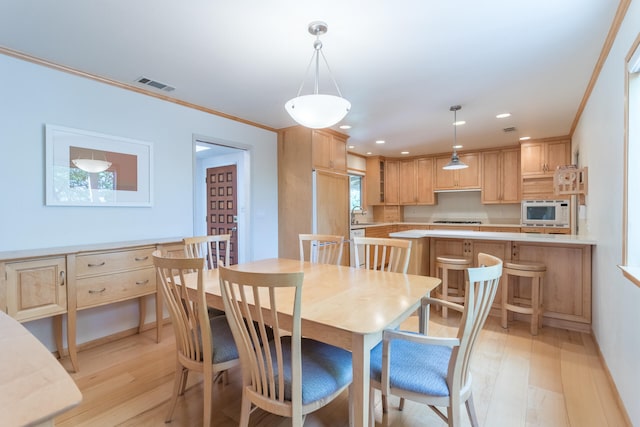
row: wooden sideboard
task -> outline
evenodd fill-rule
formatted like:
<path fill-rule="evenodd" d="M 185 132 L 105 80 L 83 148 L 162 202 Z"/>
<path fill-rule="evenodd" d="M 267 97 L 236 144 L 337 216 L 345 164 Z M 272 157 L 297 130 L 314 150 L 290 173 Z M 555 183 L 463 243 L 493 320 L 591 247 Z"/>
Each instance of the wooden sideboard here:
<path fill-rule="evenodd" d="M 143 241 L 14 252 L 0 253 L 0 309 L 20 322 L 24 322 L 53 316 L 54 337 L 60 358 L 65 354 L 62 336 L 62 315 L 67 314 L 67 342 L 68 352 L 74 371 L 78 370 L 76 338 L 78 311 L 132 299 L 139 299 L 139 332 L 145 327 L 146 309 L 146 296 L 155 296 L 155 316 L 156 340 L 160 342 L 163 317 L 162 300 L 158 291 L 156 276 L 153 266 L 152 252 L 157 249 L 167 252 L 182 251 L 181 239 L 171 239 L 167 241 Z"/>

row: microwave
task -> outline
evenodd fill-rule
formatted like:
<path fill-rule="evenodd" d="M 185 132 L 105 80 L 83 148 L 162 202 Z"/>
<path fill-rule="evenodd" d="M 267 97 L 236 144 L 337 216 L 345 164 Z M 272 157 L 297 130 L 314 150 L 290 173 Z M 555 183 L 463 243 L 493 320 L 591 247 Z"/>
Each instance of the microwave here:
<path fill-rule="evenodd" d="M 570 200 L 523 200 L 522 205 L 521 222 L 523 226 L 539 226 L 566 227 L 570 226 Z"/>

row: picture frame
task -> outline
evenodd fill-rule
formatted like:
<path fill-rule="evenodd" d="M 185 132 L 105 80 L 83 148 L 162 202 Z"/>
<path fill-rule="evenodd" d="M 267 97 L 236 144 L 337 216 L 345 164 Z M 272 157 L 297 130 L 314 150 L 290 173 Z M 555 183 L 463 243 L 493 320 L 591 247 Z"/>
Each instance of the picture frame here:
<path fill-rule="evenodd" d="M 106 206 L 129 207 L 151 207 L 153 203 L 153 145 L 149 142 L 49 124 L 45 124 L 46 149 L 45 170 L 46 193 L 45 202 L 46 206 Z"/>

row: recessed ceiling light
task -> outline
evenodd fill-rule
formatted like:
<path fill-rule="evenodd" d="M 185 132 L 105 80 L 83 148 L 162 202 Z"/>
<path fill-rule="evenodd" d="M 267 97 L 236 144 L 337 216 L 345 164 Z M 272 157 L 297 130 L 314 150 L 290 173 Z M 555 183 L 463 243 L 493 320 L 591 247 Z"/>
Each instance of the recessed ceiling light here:
<path fill-rule="evenodd" d="M 463 147 L 463 145 L 455 145 L 451 148 L 458 149 L 464 148 Z"/>
<path fill-rule="evenodd" d="M 529 136 L 522 136 L 524 137 L 520 137 L 519 140 L 522 141 L 528 140 L 532 138 Z"/>
<path fill-rule="evenodd" d="M 351 129 L 351 125 L 340 125 L 339 128 L 342 129 Z"/>
<path fill-rule="evenodd" d="M 383 144 L 386 142 L 383 140 L 376 140 L 376 144 Z"/>
<path fill-rule="evenodd" d="M 496 114 L 496 118 L 500 119 L 501 118 L 506 118 L 511 116 L 511 114 L 509 113 L 502 113 L 497 115 Z"/>
<path fill-rule="evenodd" d="M 466 121 L 457 121 L 453 123 L 454 126 L 458 126 L 466 124 Z"/>
<path fill-rule="evenodd" d="M 409 151 L 402 151 L 401 153 L 402 155 L 406 155 L 409 154 Z"/>
<path fill-rule="evenodd" d="M 349 149 L 353 149 L 356 147 L 353 145 L 349 145 L 348 147 Z"/>
<path fill-rule="evenodd" d="M 374 153 L 370 152 L 366 152 L 367 155 L 371 155 Z"/>

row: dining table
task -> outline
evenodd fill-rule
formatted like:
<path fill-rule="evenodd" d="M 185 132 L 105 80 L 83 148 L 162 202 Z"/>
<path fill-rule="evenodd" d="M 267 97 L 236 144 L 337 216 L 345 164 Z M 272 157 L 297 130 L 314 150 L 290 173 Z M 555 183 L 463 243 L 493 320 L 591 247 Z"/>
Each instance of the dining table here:
<path fill-rule="evenodd" d="M 381 341 L 383 330 L 397 327 L 420 308 L 422 299 L 441 283 L 440 278 L 325 264 L 320 264 L 290 259 L 276 258 L 247 262 L 230 266 L 231 269 L 247 272 L 274 273 L 304 272 L 301 307 L 301 327 L 303 336 L 346 349 L 352 353 L 353 381 L 351 389 L 352 418 L 351 425 L 362 427 L 369 425 L 370 359 L 370 350 Z M 210 307 L 224 309 L 219 282 L 218 269 L 204 271 L 203 279 L 207 303 Z M 293 290 L 290 294 L 280 293 L 278 305 L 283 311 L 279 312 L 280 326 L 286 330 L 291 325 L 293 305 Z M 194 279 L 186 284 L 195 291 L 197 285 Z"/>

